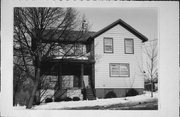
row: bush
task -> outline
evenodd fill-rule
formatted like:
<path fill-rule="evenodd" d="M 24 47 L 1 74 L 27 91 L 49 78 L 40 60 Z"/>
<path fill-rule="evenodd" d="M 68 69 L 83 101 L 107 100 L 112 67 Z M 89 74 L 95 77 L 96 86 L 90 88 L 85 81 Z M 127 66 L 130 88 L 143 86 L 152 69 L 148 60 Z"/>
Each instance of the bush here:
<path fill-rule="evenodd" d="M 108 92 L 105 96 L 105 98 L 116 98 L 117 97 L 115 93 L 112 91 Z"/>
<path fill-rule="evenodd" d="M 78 97 L 73 97 L 73 101 L 79 101 L 81 99 Z"/>
<path fill-rule="evenodd" d="M 135 96 L 139 94 L 135 89 L 129 89 L 127 93 L 126 92 L 126 96 Z"/>
<path fill-rule="evenodd" d="M 60 98 L 59 98 L 55 98 L 54 101 L 56 102 L 60 102 L 64 100 Z"/>
<path fill-rule="evenodd" d="M 45 101 L 45 103 L 53 102 L 52 98 L 46 98 Z"/>
<path fill-rule="evenodd" d="M 66 97 L 64 100 L 65 101 L 70 101 L 73 100 L 69 97 Z"/>
<path fill-rule="evenodd" d="M 38 96 L 34 96 L 33 105 L 39 105 L 41 103 L 39 99 L 38 100 Z"/>
<path fill-rule="evenodd" d="M 40 101 L 39 101 L 37 96 L 34 96 L 33 106 L 34 105 L 40 105 Z"/>
<path fill-rule="evenodd" d="M 39 101 L 34 104 L 36 105 L 40 105 L 40 102 Z"/>

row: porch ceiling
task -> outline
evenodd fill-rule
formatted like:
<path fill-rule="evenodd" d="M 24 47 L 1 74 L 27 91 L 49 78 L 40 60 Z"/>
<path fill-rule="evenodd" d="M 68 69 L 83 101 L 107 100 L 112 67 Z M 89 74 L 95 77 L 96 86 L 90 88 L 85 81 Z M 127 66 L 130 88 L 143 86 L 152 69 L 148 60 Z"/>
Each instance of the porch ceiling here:
<path fill-rule="evenodd" d="M 60 73 L 62 75 L 80 75 L 81 73 L 81 64 L 84 64 L 84 75 L 89 75 L 92 67 L 92 63 L 93 65 L 94 63 L 93 61 L 85 60 L 54 60 L 52 61 L 45 61 L 41 63 L 41 72 L 42 74 L 51 75 L 58 75 Z"/>
<path fill-rule="evenodd" d="M 80 63 L 85 64 L 91 64 L 95 63 L 95 60 L 86 60 L 72 59 L 54 59 L 50 60 L 50 62 L 54 62 L 65 63 L 77 63 L 82 64 Z"/>

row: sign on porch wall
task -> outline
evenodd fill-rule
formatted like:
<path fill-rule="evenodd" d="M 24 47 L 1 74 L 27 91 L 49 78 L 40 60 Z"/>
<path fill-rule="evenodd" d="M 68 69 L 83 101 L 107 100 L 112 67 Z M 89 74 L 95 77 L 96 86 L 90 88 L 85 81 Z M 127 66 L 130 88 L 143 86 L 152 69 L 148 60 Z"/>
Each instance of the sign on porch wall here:
<path fill-rule="evenodd" d="M 66 76 L 62 76 L 62 88 L 66 89 L 67 88 L 73 88 L 73 80 L 74 76 L 72 75 L 68 75 Z"/>
<path fill-rule="evenodd" d="M 128 63 L 110 63 L 110 76 L 113 77 L 129 77 L 130 76 L 130 72 L 129 65 Z"/>

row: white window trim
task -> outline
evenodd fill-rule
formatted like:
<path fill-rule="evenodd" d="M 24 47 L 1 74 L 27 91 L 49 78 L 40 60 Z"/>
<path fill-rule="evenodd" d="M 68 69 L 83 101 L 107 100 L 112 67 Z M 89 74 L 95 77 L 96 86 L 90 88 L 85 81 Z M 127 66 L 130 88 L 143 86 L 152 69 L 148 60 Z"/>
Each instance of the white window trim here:
<path fill-rule="evenodd" d="M 114 50 L 113 39 L 112 37 L 104 37 L 103 42 L 104 40 L 103 47 L 104 49 L 104 53 L 113 53 Z M 107 51 L 105 45 L 106 47 L 105 42 L 106 39 L 111 39 L 112 41 L 112 46 L 111 44 L 112 48 L 112 51 Z"/>
<path fill-rule="evenodd" d="M 134 39 L 132 38 L 125 38 L 124 41 L 124 53 L 127 54 L 134 54 Z M 132 40 L 132 52 L 127 52 L 127 49 L 126 40 Z"/>
<path fill-rule="evenodd" d="M 112 77 L 130 77 L 130 67 L 129 63 L 109 63 L 109 76 Z M 112 74 L 112 70 L 111 66 L 113 65 L 119 65 L 119 67 L 122 65 L 126 65 L 128 68 L 128 75 L 121 75 L 119 72 L 119 75 L 114 75 Z M 120 68 L 119 71 L 120 73 Z"/>

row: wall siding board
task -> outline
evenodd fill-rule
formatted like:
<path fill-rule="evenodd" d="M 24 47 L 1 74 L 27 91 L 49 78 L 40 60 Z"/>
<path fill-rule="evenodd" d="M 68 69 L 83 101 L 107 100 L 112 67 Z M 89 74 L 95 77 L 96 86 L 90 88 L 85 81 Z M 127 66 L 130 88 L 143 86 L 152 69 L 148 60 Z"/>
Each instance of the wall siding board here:
<path fill-rule="evenodd" d="M 143 75 L 140 71 L 139 67 L 142 67 L 142 41 L 137 37 L 119 25 L 116 26 L 97 37 L 96 36 L 95 43 L 95 58 L 96 62 L 95 67 L 95 88 L 132 88 L 130 87 L 137 88 L 144 88 L 144 80 Z M 130 67 L 130 77 L 110 77 L 109 72 L 109 63 L 129 63 Z M 113 38 L 113 42 L 114 52 L 113 54 L 104 53 L 103 41 L 104 37 L 111 37 Z M 124 47 L 124 38 L 133 38 L 134 40 L 134 54 L 125 54 Z"/>

